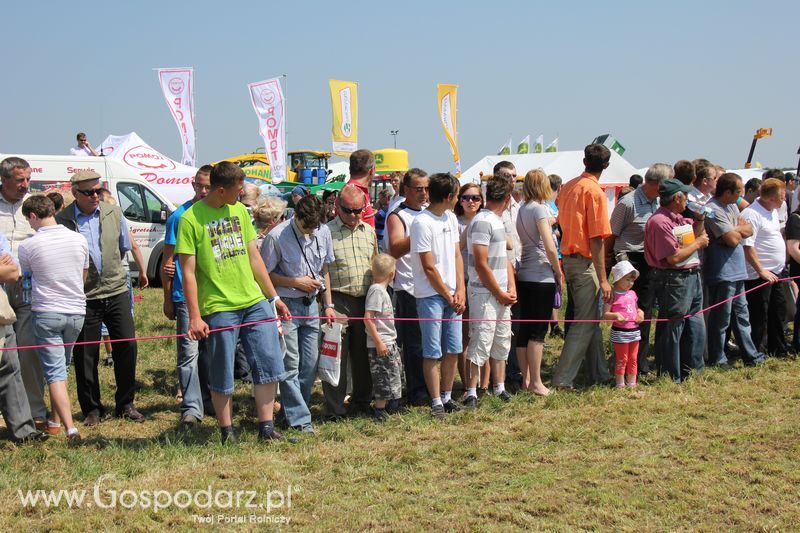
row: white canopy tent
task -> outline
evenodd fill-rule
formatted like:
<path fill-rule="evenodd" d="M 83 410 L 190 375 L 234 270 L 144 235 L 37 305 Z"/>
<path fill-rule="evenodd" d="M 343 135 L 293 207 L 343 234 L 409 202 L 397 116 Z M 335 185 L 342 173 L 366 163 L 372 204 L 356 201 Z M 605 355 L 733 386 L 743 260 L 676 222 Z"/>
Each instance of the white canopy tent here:
<path fill-rule="evenodd" d="M 105 157 L 118 160 L 135 171 L 168 199 L 178 205 L 193 197 L 194 192 L 191 186 L 193 178 L 196 173 L 196 168 L 184 165 L 173 160 L 151 147 L 134 132 L 122 136 L 109 135 L 97 148 L 98 152 L 101 148 Z"/>
<path fill-rule="evenodd" d="M 513 163 L 517 171 L 518 176 L 523 176 L 530 170 L 541 168 L 548 174 L 557 174 L 566 182 L 579 175 L 584 171 L 583 159 L 584 155 L 582 151 L 565 151 L 548 153 L 500 155 L 486 156 L 462 173 L 460 180 L 461 184 L 470 183 L 479 183 L 482 175 L 491 174 L 495 164 L 505 160 Z M 609 199 L 609 210 L 613 208 L 618 190 L 628 184 L 630 176 L 638 172 L 627 160 L 612 150 L 609 166 L 601 175 L 600 184 Z"/>

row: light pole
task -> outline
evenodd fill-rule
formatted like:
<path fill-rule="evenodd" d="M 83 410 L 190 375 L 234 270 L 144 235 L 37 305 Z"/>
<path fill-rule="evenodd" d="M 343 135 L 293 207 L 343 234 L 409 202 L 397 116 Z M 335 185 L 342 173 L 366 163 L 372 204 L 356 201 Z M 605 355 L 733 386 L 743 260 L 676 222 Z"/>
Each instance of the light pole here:
<path fill-rule="evenodd" d="M 394 148 L 395 150 L 397 146 L 396 141 L 397 135 L 399 132 L 399 130 L 390 130 L 390 133 L 393 137 Z"/>

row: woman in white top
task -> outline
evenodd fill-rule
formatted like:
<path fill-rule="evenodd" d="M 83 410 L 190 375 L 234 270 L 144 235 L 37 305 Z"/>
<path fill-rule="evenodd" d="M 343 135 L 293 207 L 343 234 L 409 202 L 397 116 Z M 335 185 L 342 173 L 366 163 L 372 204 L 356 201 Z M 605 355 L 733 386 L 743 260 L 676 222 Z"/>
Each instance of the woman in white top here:
<path fill-rule="evenodd" d="M 523 189 L 524 202 L 519 211 L 516 225 L 522 246 L 522 257 L 517 271 L 518 295 L 521 306 L 520 319 L 537 320 L 547 320 L 551 318 L 556 293 L 560 295 L 562 284 L 562 274 L 559 267 L 557 251 L 551 228 L 552 214 L 547 204 L 553 193 L 548 177 L 540 168 L 526 173 Z M 523 388 L 539 395 L 546 396 L 550 391 L 541 381 L 541 364 L 545 339 L 548 329 L 548 322 L 522 322 L 517 339 L 517 358 L 523 378 Z"/>

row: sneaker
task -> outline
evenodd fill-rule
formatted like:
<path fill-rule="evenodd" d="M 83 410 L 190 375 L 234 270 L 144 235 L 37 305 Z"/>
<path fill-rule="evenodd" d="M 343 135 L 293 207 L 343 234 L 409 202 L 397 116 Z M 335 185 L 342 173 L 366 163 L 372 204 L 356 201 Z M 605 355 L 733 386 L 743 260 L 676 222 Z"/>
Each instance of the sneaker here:
<path fill-rule="evenodd" d="M 200 424 L 200 420 L 192 414 L 186 414 L 181 417 L 180 424 L 182 427 L 187 428 L 195 427 Z"/>
<path fill-rule="evenodd" d="M 75 445 L 79 444 L 82 440 L 82 438 L 79 432 L 74 432 L 72 433 L 67 433 L 66 438 L 69 445 Z"/>
<path fill-rule="evenodd" d="M 488 388 L 483 388 L 479 387 L 476 389 L 477 395 L 477 397 L 480 398 L 489 394 Z"/>
<path fill-rule="evenodd" d="M 281 433 L 274 429 L 270 431 L 259 431 L 258 439 L 262 441 L 273 442 L 287 442 L 292 444 L 296 444 L 300 441 L 296 438 L 288 438 L 284 437 Z"/>
<path fill-rule="evenodd" d="M 462 410 L 462 407 L 457 403 L 453 400 L 451 399 L 442 405 L 445 411 L 445 412 L 450 413 L 457 412 Z"/>
<path fill-rule="evenodd" d="M 478 400 L 477 397 L 473 396 L 469 396 L 464 400 L 463 405 L 464 403 L 464 409 L 469 410 L 473 410 L 477 409 L 478 404 Z"/>
<path fill-rule="evenodd" d="M 234 445 L 238 443 L 238 438 L 232 427 L 227 430 L 221 430 L 220 436 L 221 444 L 226 445 Z"/>
<path fill-rule="evenodd" d="M 49 437 L 47 433 L 40 431 L 37 430 L 16 442 L 18 444 L 24 444 L 34 442 L 42 442 L 46 441 Z"/>
<path fill-rule="evenodd" d="M 312 436 L 316 435 L 316 431 L 312 423 L 308 423 L 298 427 L 297 427 L 292 428 L 295 429 L 306 435 Z"/>
<path fill-rule="evenodd" d="M 386 409 L 375 409 L 374 412 L 373 416 L 376 422 L 384 422 L 388 420 L 389 419 L 389 415 Z"/>
<path fill-rule="evenodd" d="M 49 435 L 53 436 L 57 436 L 61 433 L 62 425 L 59 423 L 55 423 L 49 420 L 48 419 L 46 426 L 46 431 Z"/>
<path fill-rule="evenodd" d="M 511 401 L 513 397 L 505 390 L 495 396 L 499 397 L 503 402 L 507 403 Z"/>
<path fill-rule="evenodd" d="M 436 405 L 431 407 L 431 415 L 436 419 L 443 419 L 445 416 L 445 410 L 443 405 Z"/>

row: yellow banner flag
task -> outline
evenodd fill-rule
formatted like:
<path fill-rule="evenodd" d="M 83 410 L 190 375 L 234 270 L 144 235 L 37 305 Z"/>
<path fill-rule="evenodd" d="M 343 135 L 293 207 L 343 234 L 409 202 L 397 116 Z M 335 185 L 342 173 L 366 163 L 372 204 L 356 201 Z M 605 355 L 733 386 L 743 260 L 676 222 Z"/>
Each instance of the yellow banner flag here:
<path fill-rule="evenodd" d="M 439 114 L 446 136 L 451 148 L 457 171 L 456 176 L 461 176 L 460 159 L 457 144 L 457 92 L 458 86 L 450 84 L 437 84 L 437 98 Z"/>
<path fill-rule="evenodd" d="M 357 144 L 357 123 L 358 115 L 357 92 L 357 82 L 334 80 L 329 80 L 332 103 L 333 122 L 332 127 L 333 151 L 336 155 L 347 156 L 358 149 Z"/>

